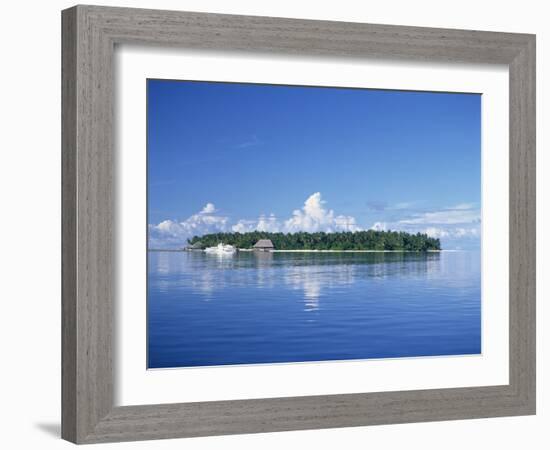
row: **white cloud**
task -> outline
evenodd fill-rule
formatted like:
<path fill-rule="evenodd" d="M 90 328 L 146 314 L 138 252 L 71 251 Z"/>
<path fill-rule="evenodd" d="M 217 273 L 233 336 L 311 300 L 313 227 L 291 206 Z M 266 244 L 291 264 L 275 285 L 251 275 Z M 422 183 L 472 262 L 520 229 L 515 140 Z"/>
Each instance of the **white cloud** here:
<path fill-rule="evenodd" d="M 256 226 L 256 230 L 260 231 L 269 232 L 279 232 L 281 227 L 276 218 L 272 213 L 269 217 L 261 216 L 260 217 Z"/>
<path fill-rule="evenodd" d="M 358 231 L 361 229 L 358 225 L 355 218 L 351 216 L 339 215 L 335 215 L 334 211 L 325 208 L 325 202 L 322 198 L 321 193 L 317 192 L 306 199 L 302 208 L 294 210 L 291 217 L 285 220 L 279 220 L 272 214 L 268 216 L 261 215 L 257 220 L 239 220 L 236 224 L 232 226 L 232 230 L 236 232 L 262 231 L 269 232 L 278 232 L 291 233 L 303 231 L 312 232 Z"/>
<path fill-rule="evenodd" d="M 479 237 L 480 233 L 479 227 L 463 228 L 465 227 L 451 227 L 447 229 L 443 228 L 433 227 L 429 227 L 420 231 L 426 234 L 431 237 L 436 238 L 448 238 L 453 239 L 468 238 L 472 238 Z"/>
<path fill-rule="evenodd" d="M 286 233 L 303 231 L 312 232 L 360 231 L 361 229 L 353 216 L 336 215 L 332 209 L 327 209 L 320 193 L 316 192 L 307 198 L 302 208 L 294 211 L 291 217 L 285 220 L 280 220 L 273 214 L 259 216 L 257 220 L 241 219 L 230 225 L 228 217 L 216 215 L 217 210 L 213 203 L 207 203 L 200 212 L 181 222 L 170 220 L 163 221 L 156 225 L 149 225 L 149 248 L 176 248 L 186 246 L 187 239 L 210 233 L 231 231 L 243 233 L 253 231 L 276 232 L 282 232 Z"/>
<path fill-rule="evenodd" d="M 470 228 L 456 228 L 454 231 L 454 236 L 458 238 L 465 237 L 476 237 L 480 236 L 480 228 L 478 227 L 474 227 Z"/>
<path fill-rule="evenodd" d="M 435 238 L 444 238 L 449 236 L 449 231 L 446 230 L 441 228 L 433 227 L 429 227 L 421 231 L 422 233 L 426 234 L 430 237 Z"/>
<path fill-rule="evenodd" d="M 384 222 L 375 222 L 370 229 L 376 231 L 383 231 L 387 230 L 387 224 Z"/>
<path fill-rule="evenodd" d="M 235 232 L 245 233 L 246 232 L 252 231 L 255 229 L 256 221 L 251 220 L 247 220 L 241 219 L 236 224 L 232 226 L 232 231 Z"/>
<path fill-rule="evenodd" d="M 431 237 L 441 239 L 444 248 L 457 248 L 457 244 L 467 239 L 470 243 L 469 245 L 475 244 L 474 239 L 478 239 L 481 234 L 481 216 L 480 211 L 475 204 L 467 203 L 462 203 L 455 206 L 419 213 L 414 213 L 397 220 L 390 222 L 376 222 L 369 228 L 376 231 L 397 230 L 412 233 L 419 233 L 426 234 Z"/>
<path fill-rule="evenodd" d="M 445 225 L 472 223 L 480 223 L 480 211 L 471 204 L 459 204 L 457 206 L 436 211 L 415 214 L 411 217 L 400 220 L 398 223 L 405 225 L 428 224 L 447 224 Z"/>
<path fill-rule="evenodd" d="M 252 231 L 275 232 L 281 231 L 281 225 L 275 216 L 272 214 L 266 218 L 263 214 L 256 220 L 247 220 L 243 219 L 239 220 L 236 224 L 232 226 L 232 231 L 237 232 L 243 233 Z"/>
<path fill-rule="evenodd" d="M 211 214 L 217 211 L 213 203 L 207 203 L 201 211 L 200 213 L 203 214 Z"/>
<path fill-rule="evenodd" d="M 450 210 L 465 210 L 474 209 L 475 207 L 476 206 L 472 203 L 462 203 L 445 209 Z"/>
<path fill-rule="evenodd" d="M 316 192 L 306 200 L 302 209 L 294 210 L 292 217 L 284 222 L 284 228 L 286 232 L 296 232 L 300 231 L 313 232 L 323 231 L 327 232 L 344 231 L 359 231 L 360 227 L 358 226 L 354 217 L 341 215 L 335 216 L 334 211 L 325 208 L 320 192 Z"/>
<path fill-rule="evenodd" d="M 165 220 L 155 225 L 149 225 L 149 248 L 180 248 L 185 246 L 188 239 L 210 233 L 234 231 L 243 233 L 253 231 L 293 233 L 302 231 L 309 232 L 317 232 L 362 231 L 354 216 L 338 215 L 331 209 L 327 208 L 320 192 L 315 192 L 306 199 L 301 209 L 295 209 L 288 219 L 279 219 L 273 214 L 260 216 L 256 219 L 242 219 L 231 222 L 228 217 L 219 214 L 214 204 L 209 202 L 197 213 L 182 221 Z M 395 230 L 427 234 L 431 237 L 452 240 L 478 238 L 480 234 L 480 211 L 472 204 L 463 203 L 452 207 L 410 215 L 396 221 L 389 222 L 377 221 L 369 228 L 378 231 Z"/>
<path fill-rule="evenodd" d="M 217 211 L 213 203 L 207 203 L 200 212 L 191 216 L 187 219 L 180 222 L 172 220 L 165 220 L 156 225 L 149 225 L 149 248 L 172 248 L 183 247 L 186 243 L 188 238 L 198 235 L 210 233 L 227 231 L 228 227 L 228 218 L 223 216 L 213 215 Z"/>

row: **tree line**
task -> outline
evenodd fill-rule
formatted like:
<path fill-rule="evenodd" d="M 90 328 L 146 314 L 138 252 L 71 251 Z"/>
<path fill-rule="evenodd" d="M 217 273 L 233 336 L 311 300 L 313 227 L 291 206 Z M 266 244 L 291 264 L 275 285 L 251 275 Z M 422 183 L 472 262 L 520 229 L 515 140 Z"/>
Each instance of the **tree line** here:
<path fill-rule="evenodd" d="M 282 250 L 391 250 L 418 251 L 441 250 L 440 239 L 430 237 L 426 234 L 419 233 L 413 234 L 401 231 L 379 231 L 369 230 L 367 231 L 345 232 L 314 232 L 278 233 L 255 231 L 243 233 L 236 232 L 228 233 L 215 233 L 197 236 L 187 240 L 189 244 L 204 247 L 214 246 L 221 242 L 243 249 L 250 249 L 259 239 L 271 239 L 275 249 Z"/>

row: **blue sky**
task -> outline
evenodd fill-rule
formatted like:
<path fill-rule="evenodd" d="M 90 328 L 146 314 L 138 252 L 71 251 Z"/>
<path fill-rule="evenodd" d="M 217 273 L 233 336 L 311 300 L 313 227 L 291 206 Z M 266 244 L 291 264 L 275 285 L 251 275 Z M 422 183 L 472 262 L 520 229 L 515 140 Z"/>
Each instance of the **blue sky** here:
<path fill-rule="evenodd" d="M 327 231 L 385 229 L 425 232 L 441 239 L 444 248 L 479 248 L 481 169 L 481 96 L 476 94 L 431 93 L 420 92 L 154 80 L 148 80 L 148 216 L 150 248 L 177 248 L 184 245 L 188 237 L 215 231 L 245 231 L 256 229 L 271 231 Z"/>

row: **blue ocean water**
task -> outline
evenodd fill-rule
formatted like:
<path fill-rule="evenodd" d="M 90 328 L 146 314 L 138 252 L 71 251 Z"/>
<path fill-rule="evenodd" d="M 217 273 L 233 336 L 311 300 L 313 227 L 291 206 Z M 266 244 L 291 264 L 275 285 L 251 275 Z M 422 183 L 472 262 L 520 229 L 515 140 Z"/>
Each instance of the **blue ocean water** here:
<path fill-rule="evenodd" d="M 190 252 L 148 252 L 148 368 L 155 368 L 382 358 L 443 355 L 477 354 L 481 353 L 481 285 L 479 252 L 405 253 L 261 253 L 243 252 L 227 257 Z"/>

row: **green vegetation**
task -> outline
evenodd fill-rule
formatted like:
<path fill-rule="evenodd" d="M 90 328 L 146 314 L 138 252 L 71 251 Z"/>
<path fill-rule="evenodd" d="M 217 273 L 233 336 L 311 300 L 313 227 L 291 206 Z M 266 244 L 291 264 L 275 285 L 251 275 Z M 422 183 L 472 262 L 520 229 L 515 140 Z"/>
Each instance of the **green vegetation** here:
<path fill-rule="evenodd" d="M 207 247 L 216 245 L 221 242 L 243 249 L 250 249 L 260 239 L 270 239 L 277 250 L 392 250 L 417 251 L 440 250 L 440 240 L 420 233 L 414 234 L 403 232 L 369 230 L 357 232 L 340 232 L 330 233 L 322 232 L 310 233 L 306 232 L 288 233 L 274 233 L 257 231 L 244 233 L 218 233 L 195 236 L 187 242 L 192 245 L 198 242 Z"/>

